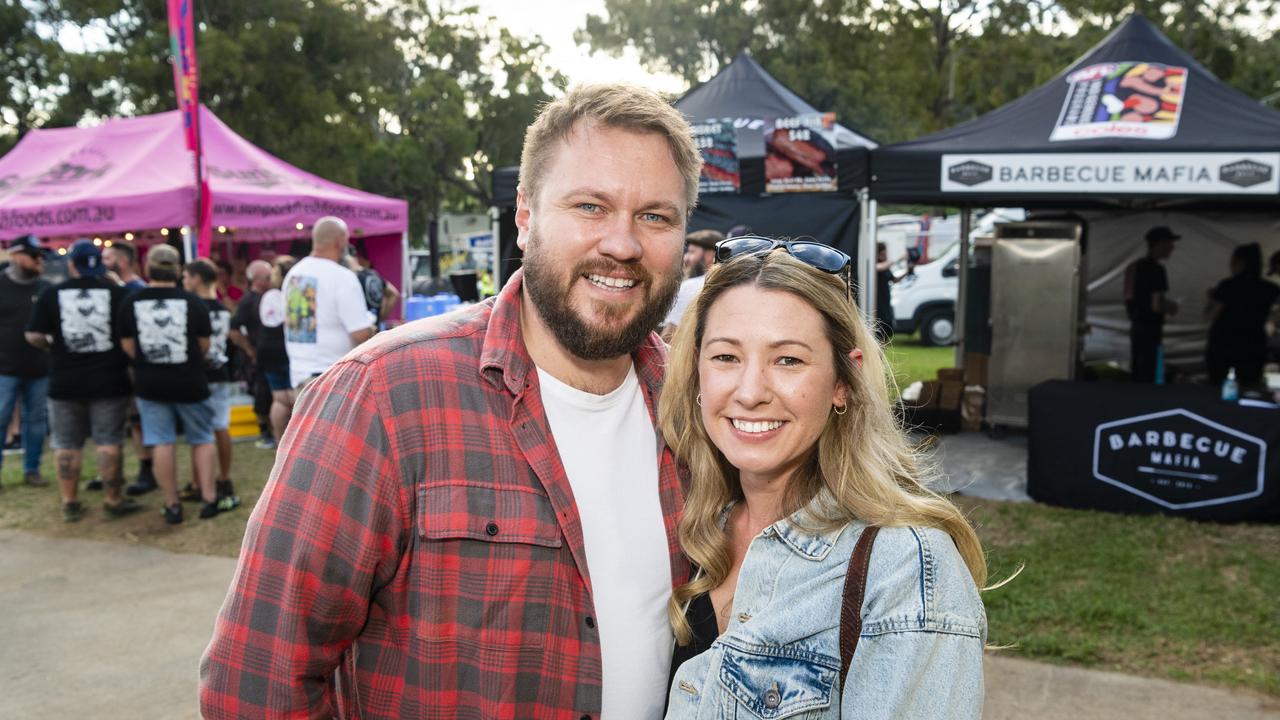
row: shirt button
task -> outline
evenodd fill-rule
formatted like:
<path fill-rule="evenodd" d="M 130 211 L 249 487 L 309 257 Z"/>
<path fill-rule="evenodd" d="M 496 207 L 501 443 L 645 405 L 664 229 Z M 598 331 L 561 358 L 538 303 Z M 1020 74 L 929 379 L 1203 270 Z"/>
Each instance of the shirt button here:
<path fill-rule="evenodd" d="M 594 618 L 588 615 L 585 619 L 585 623 L 588 628 L 594 629 L 596 626 L 596 622 Z"/>
<path fill-rule="evenodd" d="M 485 528 L 485 532 L 490 536 L 495 536 L 499 533 L 499 529 L 498 525 L 494 522 L 489 522 Z"/>
<path fill-rule="evenodd" d="M 765 694 L 764 699 L 764 704 L 767 709 L 775 709 L 781 704 L 781 700 L 776 681 Z"/>

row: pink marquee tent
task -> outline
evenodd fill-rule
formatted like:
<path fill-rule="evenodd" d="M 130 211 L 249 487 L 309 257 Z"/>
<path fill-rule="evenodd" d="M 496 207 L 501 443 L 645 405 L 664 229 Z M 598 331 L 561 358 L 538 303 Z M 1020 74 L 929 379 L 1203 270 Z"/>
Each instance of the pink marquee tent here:
<path fill-rule="evenodd" d="M 148 116 L 110 120 L 98 126 L 35 130 L 25 136 L 13 150 L 0 159 L 0 240 L 9 240 L 29 233 L 48 238 L 134 233 L 185 226 L 194 227 L 196 190 L 191 161 L 185 150 L 181 117 L 177 110 Z M 296 227 L 309 228 L 319 216 L 334 215 L 343 218 L 365 246 L 375 266 L 385 277 L 398 279 L 403 289 L 406 266 L 407 203 L 342 186 L 293 167 L 241 138 L 208 109 L 200 107 L 205 160 L 213 199 L 213 227 L 224 226 L 237 242 L 295 239 L 308 236 Z"/>

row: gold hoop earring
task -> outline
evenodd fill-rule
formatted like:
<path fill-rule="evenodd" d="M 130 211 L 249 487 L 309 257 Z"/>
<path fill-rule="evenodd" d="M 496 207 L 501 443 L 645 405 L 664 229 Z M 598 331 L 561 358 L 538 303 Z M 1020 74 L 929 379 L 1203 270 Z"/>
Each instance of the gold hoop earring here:
<path fill-rule="evenodd" d="M 838 415 L 842 416 L 846 414 L 848 410 L 847 405 L 833 405 L 833 412 Z"/>
<path fill-rule="evenodd" d="M 698 393 L 695 398 L 697 405 L 701 407 L 702 405 L 701 395 L 702 394 Z"/>

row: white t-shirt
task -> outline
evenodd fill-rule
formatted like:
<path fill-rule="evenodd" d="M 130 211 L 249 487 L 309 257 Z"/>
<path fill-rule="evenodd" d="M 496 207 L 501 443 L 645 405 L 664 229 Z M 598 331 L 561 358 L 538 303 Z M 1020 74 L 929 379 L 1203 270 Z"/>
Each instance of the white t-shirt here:
<path fill-rule="evenodd" d="M 674 640 L 666 611 L 671 591 L 670 559 L 658 489 L 658 458 L 656 434 L 633 366 L 621 386 L 605 395 L 595 395 L 570 387 L 538 369 L 543 405 L 580 514 L 601 648 L 603 671 L 602 720 L 657 720 L 662 717 Z"/>
<path fill-rule="evenodd" d="M 295 387 L 311 376 L 323 372 L 353 348 L 350 333 L 372 326 L 373 322 L 364 302 L 364 292 L 355 274 L 332 260 L 309 256 L 299 261 L 286 276 L 282 287 L 285 297 L 285 329 L 286 349 L 290 364 L 291 382 Z"/>
<path fill-rule="evenodd" d="M 670 325 L 679 325 L 686 310 L 703 287 L 706 278 L 705 274 L 684 280 L 679 287 L 674 304 L 665 319 L 663 324 Z"/>

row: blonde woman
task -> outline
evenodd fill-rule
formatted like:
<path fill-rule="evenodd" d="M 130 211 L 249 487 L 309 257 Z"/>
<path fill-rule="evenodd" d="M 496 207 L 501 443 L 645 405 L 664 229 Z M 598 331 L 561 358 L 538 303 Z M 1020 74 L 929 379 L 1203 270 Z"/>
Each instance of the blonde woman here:
<path fill-rule="evenodd" d="M 978 538 L 957 508 L 923 486 L 913 452 L 891 414 L 883 355 L 848 295 L 848 255 L 818 243 L 744 236 L 717 244 L 716 264 L 674 338 L 658 415 L 663 434 L 692 475 L 679 535 L 683 548 L 700 570 L 691 582 L 675 589 L 671 614 L 677 642 L 667 718 L 979 718 L 983 698 L 982 659 L 987 623 L 978 592 L 987 570 Z M 847 577 L 866 579 L 860 603 L 855 582 L 845 627 L 861 621 L 841 649 L 841 608 Z M 869 553 L 849 576 L 854 548 L 864 536 Z"/>

